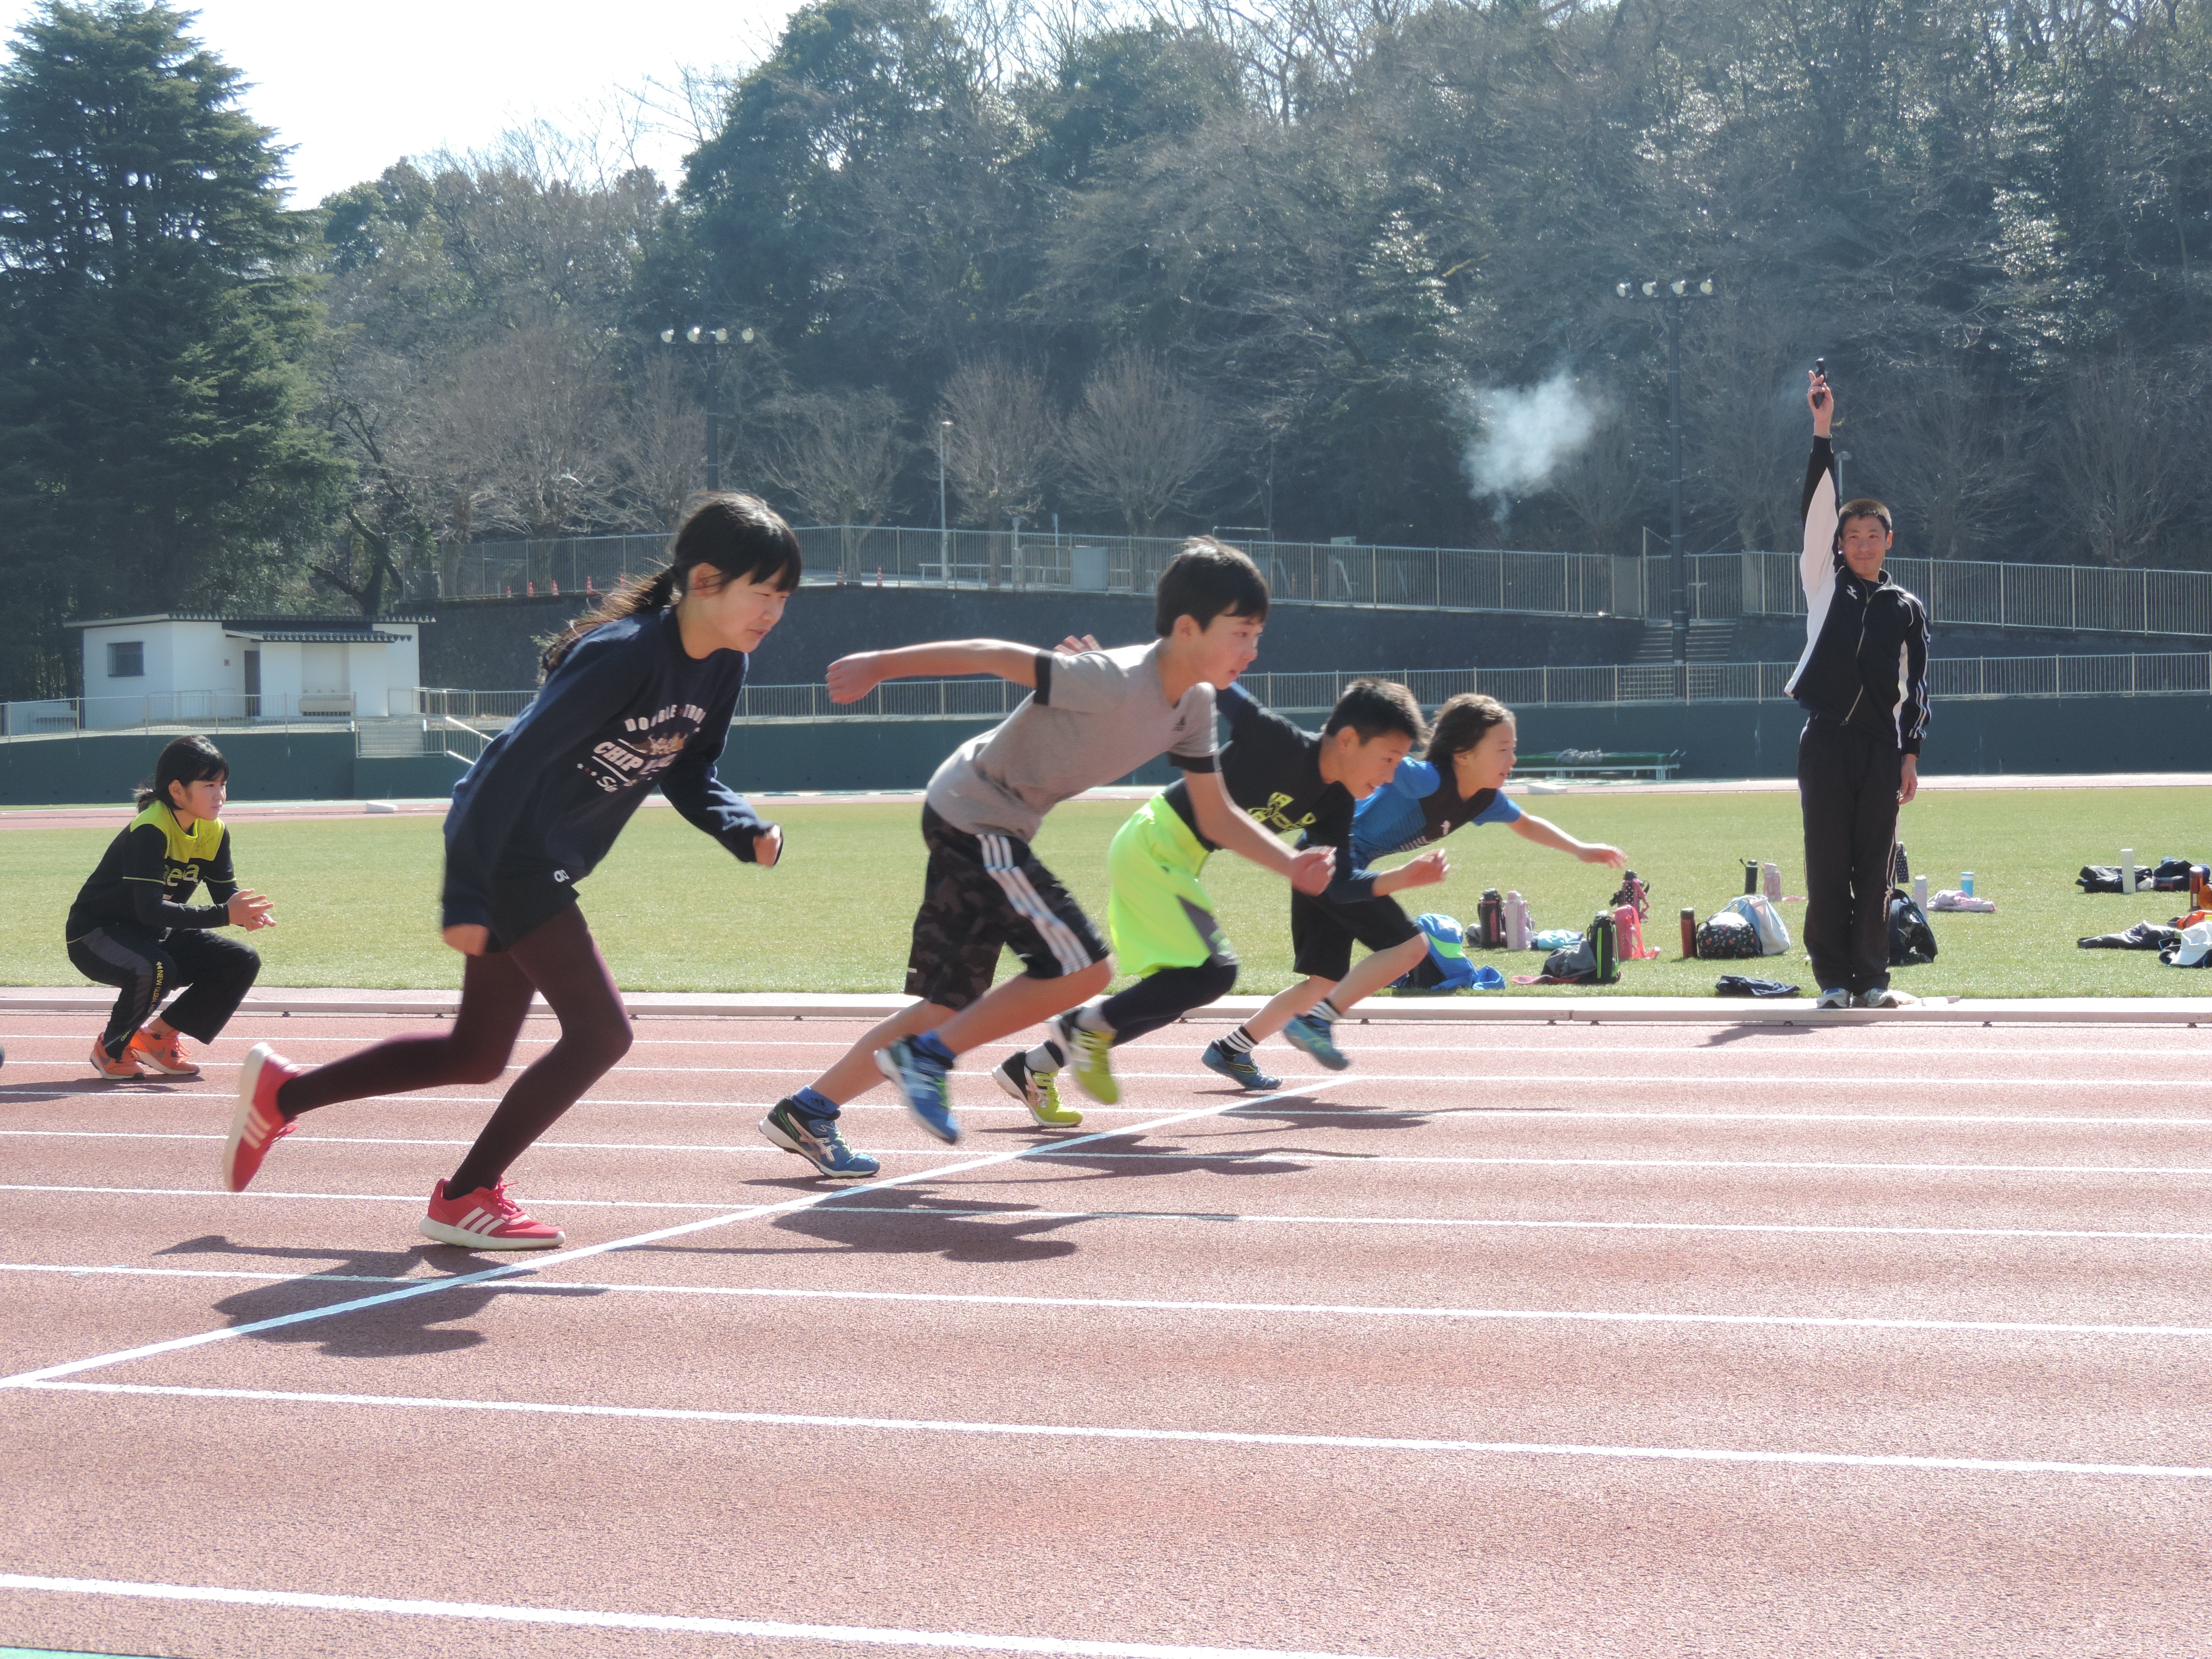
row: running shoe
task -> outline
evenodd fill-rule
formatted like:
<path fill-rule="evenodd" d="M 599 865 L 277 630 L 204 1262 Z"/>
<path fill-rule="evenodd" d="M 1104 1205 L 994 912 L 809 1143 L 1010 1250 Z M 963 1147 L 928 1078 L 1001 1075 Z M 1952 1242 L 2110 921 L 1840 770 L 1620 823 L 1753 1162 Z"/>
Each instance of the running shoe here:
<path fill-rule="evenodd" d="M 1852 1006 L 1867 1010 L 1890 1010 L 1916 1006 L 1919 1000 L 1912 994 L 1890 988 L 1882 988 L 1859 994 Z"/>
<path fill-rule="evenodd" d="M 141 1075 L 141 1066 L 127 1043 L 121 1058 L 111 1058 L 106 1054 L 101 1037 L 95 1036 L 90 1052 L 90 1061 L 96 1072 L 104 1078 L 118 1080 L 137 1078 Z"/>
<path fill-rule="evenodd" d="M 947 1144 L 957 1144 L 962 1130 L 951 1112 L 949 1097 L 949 1066 L 933 1056 L 919 1051 L 910 1040 L 900 1040 L 877 1052 L 874 1057 L 879 1070 L 896 1085 L 910 1114 L 927 1132 Z"/>
<path fill-rule="evenodd" d="M 781 1098 L 759 1125 L 760 1132 L 771 1144 L 808 1160 L 822 1176 L 835 1181 L 864 1180 L 880 1173 L 878 1159 L 853 1152 L 843 1140 L 836 1120 L 807 1115 L 793 1097 Z"/>
<path fill-rule="evenodd" d="M 303 1071 L 276 1054 L 268 1044 L 254 1044 L 241 1064 L 235 1109 L 222 1157 L 222 1175 L 228 1191 L 243 1192 L 254 1177 L 273 1142 L 292 1133 L 295 1125 L 285 1118 L 276 1100 L 283 1084 Z"/>
<path fill-rule="evenodd" d="M 1050 1023 L 1050 1030 L 1069 1055 L 1071 1071 L 1079 1087 L 1092 1099 L 1106 1106 L 1118 1103 L 1120 1087 L 1111 1070 L 1110 1055 L 1114 1040 L 1111 1034 L 1088 1030 L 1072 1016 L 1062 1016 Z"/>
<path fill-rule="evenodd" d="M 1231 1050 L 1218 1038 L 1202 1054 L 1201 1061 L 1207 1068 L 1252 1091 L 1273 1091 L 1281 1087 L 1281 1079 L 1264 1073 L 1259 1067 L 1251 1052 Z"/>
<path fill-rule="evenodd" d="M 1828 988 L 1823 989 L 1813 1006 L 1817 1010 L 1844 1010 L 1851 1007 L 1854 1000 L 1852 994 L 1844 988 Z"/>
<path fill-rule="evenodd" d="M 188 1078 L 200 1076 L 200 1067 L 185 1056 L 180 1036 L 173 1031 L 165 1037 L 156 1037 L 143 1028 L 134 1033 L 128 1046 L 128 1053 L 143 1065 L 167 1076 Z"/>
<path fill-rule="evenodd" d="M 1025 1105 L 1038 1126 L 1055 1128 L 1075 1127 L 1082 1122 L 1082 1113 L 1062 1103 L 1058 1094 L 1056 1073 L 1035 1072 L 1022 1052 L 1009 1055 L 991 1074 L 1004 1091 Z"/>
<path fill-rule="evenodd" d="M 532 1218 L 507 1195 L 506 1182 L 449 1199 L 445 1180 L 435 1185 L 426 1214 L 418 1224 L 419 1231 L 434 1240 L 469 1249 L 526 1250 L 554 1249 L 564 1243 L 561 1230 Z"/>
<path fill-rule="evenodd" d="M 1283 1034 L 1285 1039 L 1327 1069 L 1340 1071 L 1348 1067 L 1350 1061 L 1333 1041 L 1333 1022 L 1308 1014 L 1294 1018 L 1285 1029 Z"/>

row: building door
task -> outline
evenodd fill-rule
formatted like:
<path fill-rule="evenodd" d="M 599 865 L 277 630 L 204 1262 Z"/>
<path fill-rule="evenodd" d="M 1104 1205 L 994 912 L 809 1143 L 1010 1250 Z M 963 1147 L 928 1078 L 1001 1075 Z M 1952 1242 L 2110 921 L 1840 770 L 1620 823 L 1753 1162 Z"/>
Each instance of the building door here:
<path fill-rule="evenodd" d="M 261 672 L 261 656 L 258 645 L 249 645 L 244 653 L 244 716 L 249 719 L 259 718 L 260 712 Z"/>

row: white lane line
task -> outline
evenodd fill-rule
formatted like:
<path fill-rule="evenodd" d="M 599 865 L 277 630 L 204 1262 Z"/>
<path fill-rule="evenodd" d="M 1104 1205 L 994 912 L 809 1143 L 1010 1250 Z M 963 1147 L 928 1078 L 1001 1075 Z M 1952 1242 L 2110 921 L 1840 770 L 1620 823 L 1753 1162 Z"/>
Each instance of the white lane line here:
<path fill-rule="evenodd" d="M 568 1609 L 449 1601 L 0 1573 L 0 1589 L 356 1613 L 468 1620 L 526 1625 L 707 1634 L 772 1639 L 1082 1656 L 1085 1659 L 1359 1659 L 1355 1656 L 1250 1647 L 1227 1648 L 796 1623 L 741 1619 Z"/>
<path fill-rule="evenodd" d="M 1557 1158 L 1372 1153 L 1306 1149 L 1205 1151 L 1197 1148 L 1179 1152 L 1069 1152 L 1071 1160 L 1168 1161 L 1187 1163 L 1311 1160 L 1314 1164 L 1413 1164 L 1523 1167 L 1735 1170 L 1789 1171 L 2113 1175 L 2191 1176 L 2212 1176 L 2212 1168 L 2191 1166 L 2103 1166 L 1733 1160 Z"/>
<path fill-rule="evenodd" d="M 2200 1340 L 2212 1337 L 2212 1327 L 2019 1321 L 1983 1321 L 1867 1316 L 1730 1315 L 1629 1310 L 1442 1307 L 1397 1304 L 1346 1304 L 1146 1298 L 586 1281 L 564 1279 L 543 1283 L 511 1281 L 487 1287 L 496 1291 L 614 1294 L 793 1302 L 842 1302 L 1221 1316 L 1649 1326 L 1795 1328 Z M 427 1283 L 417 1276 L 251 1275 L 310 1288 L 319 1282 Z M 123 1271 L 190 1276 L 191 1270 L 81 1269 L 58 1267 L 33 1270 L 70 1275 Z"/>
<path fill-rule="evenodd" d="M 516 1274 L 541 1273 L 551 1267 L 764 1217 L 806 1210 L 844 1192 L 887 1189 L 915 1182 L 993 1167 L 1031 1157 L 1041 1149 L 1033 1145 L 988 1154 L 950 1165 L 885 1176 L 842 1188 L 817 1189 L 786 1200 L 750 1206 L 701 1219 L 638 1235 L 536 1255 L 533 1259 L 506 1263 L 476 1273 L 287 1315 L 216 1329 L 1 1377 L 0 1389 L 53 1378 L 180 1351 Z M 1128 1129 L 1100 1132 L 1058 1143 L 1062 1147 L 1109 1137 L 1164 1128 L 1214 1115 L 1233 1102 L 1223 1102 L 1165 1115 Z"/>
<path fill-rule="evenodd" d="M 1407 1074 L 1360 1072 L 1334 1078 L 1331 1081 L 1382 1084 L 1453 1084 L 1472 1088 L 1487 1085 L 1607 1088 L 1691 1085 L 1699 1088 L 1806 1088 L 1820 1082 L 1803 1074 L 1656 1077 L 1648 1072 L 1625 1074 L 1508 1073 L 1491 1072 L 1474 1076 L 1465 1072 Z M 2008 1089 L 2064 1089 L 2080 1091 L 2175 1089 L 2202 1090 L 2203 1083 L 2195 1077 L 2104 1078 L 2007 1076 L 1997 1081 L 1985 1076 L 1936 1077 L 1915 1075 L 1854 1077 L 1850 1086 L 1855 1094 L 1949 1088 L 1995 1091 Z M 811 1075 L 821 1068 L 812 1065 L 746 1066 L 637 1066 L 623 1064 L 620 1074 L 692 1074 L 738 1077 Z M 1170 1071 L 1115 1070 L 1116 1078 L 1124 1081 L 1179 1081 L 1202 1085 L 1210 1080 L 1195 1066 Z M 236 1069 L 239 1061 L 202 1060 L 203 1070 Z M 0 1093 L 21 1093 L 47 1085 L 9 1086 Z M 524 1066 L 508 1065 L 505 1073 L 520 1073 Z M 75 1075 L 65 1081 L 88 1081 Z"/>
<path fill-rule="evenodd" d="M 36 1382 L 20 1385 L 43 1390 L 329 1405 L 591 1417 L 606 1419 L 862 1431 L 1369 1450 L 1930 1470 L 2013 1474 L 2060 1474 L 2212 1479 L 2212 1467 L 1682 1447 L 1500 1442 L 1456 1439 L 985 1422 L 578 1404 L 132 1384 Z"/>
<path fill-rule="evenodd" d="M 10 1191 L 88 1194 L 380 1203 L 426 1204 L 424 1194 L 393 1194 L 372 1193 L 255 1190 L 236 1194 L 222 1189 L 193 1189 L 0 1183 L 0 1192 Z M 729 1203 L 604 1200 L 532 1194 L 526 1202 L 543 1208 L 578 1207 L 726 1212 Z M 942 1158 L 949 1154 L 919 1152 L 911 1156 Z M 817 1201 L 836 1194 L 834 1191 L 817 1195 Z"/>

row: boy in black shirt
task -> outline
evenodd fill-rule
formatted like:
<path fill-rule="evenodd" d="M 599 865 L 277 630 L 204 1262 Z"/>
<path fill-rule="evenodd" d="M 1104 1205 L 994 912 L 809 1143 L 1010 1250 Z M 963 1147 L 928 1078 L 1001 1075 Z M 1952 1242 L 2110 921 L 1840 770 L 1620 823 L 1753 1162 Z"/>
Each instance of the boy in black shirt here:
<path fill-rule="evenodd" d="M 1112 884 L 1109 915 L 1115 957 L 1139 981 L 1103 1002 L 1054 1018 L 1045 1044 L 1008 1058 L 994 1073 L 1002 1088 L 1027 1104 L 1057 1097 L 1054 1073 L 1074 1054 L 1076 1081 L 1095 1099 L 1111 1104 L 1119 1096 L 1108 1058 L 1109 1047 L 1147 1034 L 1228 994 L 1236 981 L 1238 962 L 1222 933 L 1199 875 L 1216 845 L 1201 833 L 1186 782 L 1179 781 L 1141 806 L 1117 834 L 1108 855 Z M 1275 835 L 1300 835 L 1299 848 L 1335 848 L 1336 872 L 1327 894 L 1350 903 L 1371 896 L 1372 875 L 1354 871 L 1347 850 L 1355 803 L 1385 782 L 1427 730 L 1418 702 L 1403 685 L 1362 679 L 1346 690 L 1318 737 L 1266 708 L 1234 684 L 1217 692 L 1217 705 L 1230 721 L 1231 738 L 1220 757 L 1221 779 L 1234 805 Z M 1277 1087 L 1244 1054 L 1230 1054 L 1217 1042 L 1206 1051 L 1204 1064 L 1249 1088 Z"/>

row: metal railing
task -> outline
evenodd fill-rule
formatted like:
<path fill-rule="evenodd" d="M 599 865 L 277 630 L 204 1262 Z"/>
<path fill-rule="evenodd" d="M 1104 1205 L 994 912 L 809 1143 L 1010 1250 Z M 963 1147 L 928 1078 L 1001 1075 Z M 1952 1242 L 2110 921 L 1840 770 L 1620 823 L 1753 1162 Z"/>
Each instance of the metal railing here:
<path fill-rule="evenodd" d="M 309 693 L 303 696 L 248 695 L 233 691 L 183 690 L 166 693 L 40 700 L 0 703 L 0 738 L 25 738 L 72 735 L 81 732 L 163 731 L 197 732 L 239 727 L 325 730 L 343 727 L 355 717 L 356 699 L 349 694 Z"/>

